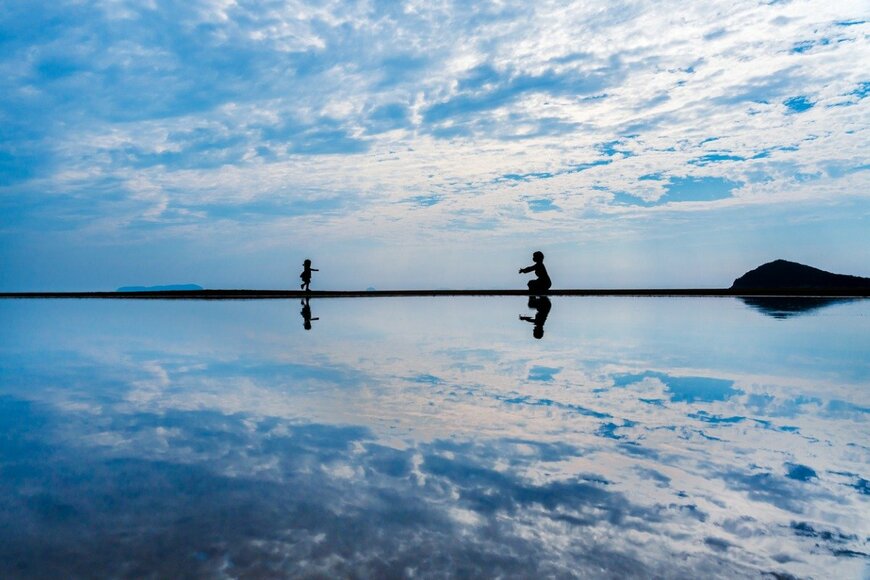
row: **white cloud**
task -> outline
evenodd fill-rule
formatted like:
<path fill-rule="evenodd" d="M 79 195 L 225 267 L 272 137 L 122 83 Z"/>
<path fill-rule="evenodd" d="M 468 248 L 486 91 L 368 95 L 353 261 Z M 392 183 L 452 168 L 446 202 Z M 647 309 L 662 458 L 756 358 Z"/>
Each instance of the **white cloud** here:
<path fill-rule="evenodd" d="M 63 207 L 72 202 L 81 220 L 71 227 L 81 235 L 140 236 L 136 224 L 147 221 L 167 235 L 204 236 L 220 221 L 262 232 L 291 228 L 305 236 L 352 240 L 372 233 L 393 244 L 438 232 L 475 237 L 483 230 L 509 235 L 566 235 L 589 223 L 602 224 L 627 213 L 655 221 L 664 213 L 760 204 L 781 208 L 796 201 L 827 203 L 851 196 L 866 200 L 867 80 L 855 63 L 870 60 L 862 2 L 718 3 L 659 3 L 537 2 L 384 4 L 365 2 L 297 3 L 202 2 L 176 7 L 117 2 L 10 14 L 3 26 L 16 28 L 0 66 L 6 77 L 0 113 L 8 121 L 0 144 L 7 203 L 19 208 L 39 197 L 43 211 L 21 210 L 8 226 L 18 233 L 68 218 Z M 614 204 L 614 196 L 628 194 L 648 205 L 667 202 L 670 179 L 720 178 L 737 184 L 727 199 L 649 207 Z M 538 215 L 529 208 L 527 199 L 548 199 L 556 209 Z M 785 102 L 802 97 L 811 108 L 797 113 Z M 323 199 L 348 198 L 322 215 Z M 418 197 L 435 200 L 424 207 L 404 201 Z M 250 212 L 250 204 L 271 205 L 272 211 Z M 612 154 L 602 146 L 618 141 Z M 582 165 L 610 162 L 578 171 Z"/>

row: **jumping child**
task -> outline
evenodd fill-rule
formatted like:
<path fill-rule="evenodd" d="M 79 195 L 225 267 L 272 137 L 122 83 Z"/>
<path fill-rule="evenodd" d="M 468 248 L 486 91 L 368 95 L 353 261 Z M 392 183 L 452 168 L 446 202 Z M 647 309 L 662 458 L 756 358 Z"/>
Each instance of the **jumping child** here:
<path fill-rule="evenodd" d="M 310 288 L 309 288 L 311 280 L 311 271 L 320 271 L 317 269 L 311 268 L 311 259 L 306 259 L 303 263 L 304 268 L 300 276 L 302 280 L 301 289 L 308 292 Z"/>

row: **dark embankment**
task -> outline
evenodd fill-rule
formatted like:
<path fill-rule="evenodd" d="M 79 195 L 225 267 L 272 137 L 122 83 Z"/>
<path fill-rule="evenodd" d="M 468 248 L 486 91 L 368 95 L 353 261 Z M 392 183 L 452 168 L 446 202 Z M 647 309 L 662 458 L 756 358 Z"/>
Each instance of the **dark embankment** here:
<path fill-rule="evenodd" d="M 867 295 L 870 290 L 870 278 L 830 273 L 810 266 L 779 259 L 765 264 L 748 272 L 734 281 L 729 290 L 740 293 L 756 293 L 760 291 L 785 295 L 815 293 L 822 295 Z"/>
<path fill-rule="evenodd" d="M 34 292 L 0 293 L 0 298 L 54 298 L 87 299 L 222 300 L 248 300 L 273 299 L 387 297 L 464 296 L 527 296 L 537 294 L 524 290 L 481 289 L 477 290 L 421 290 L 347 291 L 312 291 L 308 292 L 273 290 L 222 290 L 135 292 Z M 802 289 L 787 291 L 772 289 L 746 290 L 718 289 L 553 289 L 544 294 L 552 296 L 669 296 L 704 297 L 755 296 L 828 297 L 870 297 L 870 289 L 831 290 Z"/>
<path fill-rule="evenodd" d="M 853 276 L 838 275 L 807 266 L 782 260 L 777 260 L 754 269 L 737 279 L 730 289 L 552 289 L 544 294 L 555 296 L 671 296 L 822 297 L 870 297 L 870 279 Z M 526 296 L 542 293 L 516 289 L 437 290 L 390 290 L 320 291 L 235 289 L 231 290 L 182 289 L 158 290 L 152 287 L 140 290 L 129 288 L 114 292 L 22 292 L 0 293 L 0 298 L 65 298 L 222 300 L 245 299 L 294 299 L 307 298 L 446 296 Z"/>

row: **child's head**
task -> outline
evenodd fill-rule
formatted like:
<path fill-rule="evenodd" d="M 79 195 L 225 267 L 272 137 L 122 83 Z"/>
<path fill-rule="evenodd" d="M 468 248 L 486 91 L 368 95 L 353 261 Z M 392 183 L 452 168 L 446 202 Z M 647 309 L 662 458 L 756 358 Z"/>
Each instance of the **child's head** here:
<path fill-rule="evenodd" d="M 311 264 L 311 260 L 309 259 L 305 259 L 303 263 L 304 266 L 310 266 Z"/>
<path fill-rule="evenodd" d="M 533 260 L 535 263 L 539 263 L 543 261 L 544 260 L 544 256 L 542 252 L 538 251 L 537 251 L 533 253 Z"/>

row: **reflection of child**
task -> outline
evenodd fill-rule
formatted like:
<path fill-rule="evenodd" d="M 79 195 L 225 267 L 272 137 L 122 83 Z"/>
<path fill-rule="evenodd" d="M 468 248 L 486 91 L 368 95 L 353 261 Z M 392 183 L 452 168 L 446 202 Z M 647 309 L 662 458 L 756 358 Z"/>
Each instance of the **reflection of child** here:
<path fill-rule="evenodd" d="M 306 291 L 308 291 L 310 286 L 311 278 L 311 271 L 320 271 L 317 269 L 311 268 L 311 259 L 306 259 L 303 264 L 304 268 L 300 276 L 302 280 L 301 288 Z"/>
<path fill-rule="evenodd" d="M 317 320 L 320 318 L 311 316 L 311 310 L 308 297 L 302 299 L 301 303 L 302 305 L 301 315 L 303 316 L 304 322 L 304 330 L 311 330 L 312 326 L 310 321 Z"/>
<path fill-rule="evenodd" d="M 533 334 L 534 338 L 539 339 L 543 338 L 544 332 L 544 325 L 546 321 L 552 305 L 547 296 L 538 297 L 534 296 L 529 296 L 528 307 L 536 310 L 534 318 L 520 315 L 518 319 L 529 322 L 534 324 Z"/>
<path fill-rule="evenodd" d="M 546 269 L 543 263 L 544 257 L 543 252 L 537 251 L 533 253 L 533 265 L 519 270 L 519 273 L 528 273 L 534 271 L 537 278 L 528 282 L 528 287 L 530 291 L 537 292 L 544 292 L 550 289 L 551 285 L 551 281 L 549 277 Z"/>

